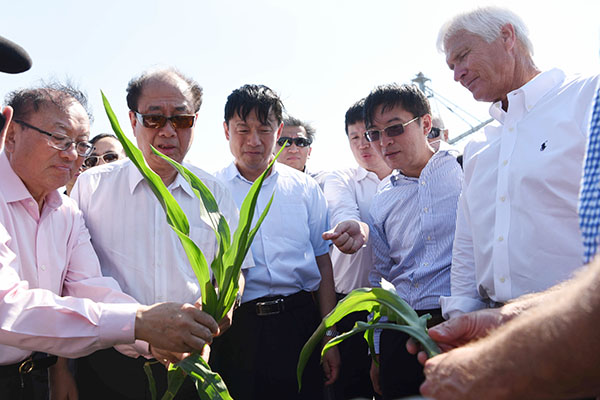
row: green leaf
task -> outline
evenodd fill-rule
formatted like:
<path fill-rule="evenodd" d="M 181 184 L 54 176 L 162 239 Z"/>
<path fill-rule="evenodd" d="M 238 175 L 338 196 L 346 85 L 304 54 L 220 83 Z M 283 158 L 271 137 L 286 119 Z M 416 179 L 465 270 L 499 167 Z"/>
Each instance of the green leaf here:
<path fill-rule="evenodd" d="M 164 394 L 161 400 L 170 400 L 174 399 L 181 386 L 186 379 L 186 375 L 182 368 L 175 366 L 171 365 L 167 373 L 168 385 L 167 389 Z"/>
<path fill-rule="evenodd" d="M 395 292 L 380 288 L 362 288 L 354 290 L 338 303 L 334 309 L 325 317 L 304 346 L 300 355 L 297 367 L 297 376 L 299 388 L 300 388 L 302 375 L 307 362 L 315 348 L 321 341 L 325 334 L 326 330 L 350 313 L 358 311 L 369 311 L 367 312 L 379 311 L 382 315 L 386 315 L 391 321 L 401 325 L 408 325 L 422 330 L 429 341 L 428 347 L 433 348 L 438 347 L 429 337 L 426 333 L 426 324 L 428 316 L 419 317 L 415 311 L 401 298 Z M 376 313 L 374 315 L 378 318 L 380 314 Z"/>
<path fill-rule="evenodd" d="M 212 371 L 209 366 L 201 357 L 199 353 L 194 353 L 177 364 L 181 368 L 194 379 L 199 395 L 202 400 L 217 400 L 221 399 L 226 400 L 233 400 L 219 374 Z"/>
<path fill-rule="evenodd" d="M 149 362 L 149 361 L 144 363 L 143 368 L 146 375 L 148 379 L 149 384 L 149 388 L 152 400 L 156 400 L 157 398 L 157 393 L 156 384 L 151 367 L 152 362 Z"/>

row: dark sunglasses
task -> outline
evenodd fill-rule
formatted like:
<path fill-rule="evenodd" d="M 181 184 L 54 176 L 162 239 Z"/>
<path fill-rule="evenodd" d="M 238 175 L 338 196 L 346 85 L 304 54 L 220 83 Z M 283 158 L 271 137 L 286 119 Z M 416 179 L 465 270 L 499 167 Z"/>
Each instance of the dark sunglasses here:
<path fill-rule="evenodd" d="M 277 141 L 277 145 L 281 147 L 285 145 L 285 147 L 290 147 L 293 142 L 296 146 L 301 147 L 306 147 L 310 146 L 312 142 L 310 139 L 301 137 L 297 137 L 293 138 L 289 137 L 280 137 Z"/>
<path fill-rule="evenodd" d="M 395 124 L 379 130 L 372 129 L 365 132 L 365 137 L 368 142 L 372 142 L 379 141 L 381 136 L 385 132 L 388 137 L 393 137 L 401 135 L 404 131 L 406 126 L 420 118 L 418 116 L 405 123 Z"/>
<path fill-rule="evenodd" d="M 194 124 L 196 116 L 194 115 L 176 115 L 169 117 L 163 115 L 157 114 L 142 114 L 136 111 L 134 111 L 137 121 L 141 123 L 144 127 L 154 129 L 158 129 L 163 128 L 168 120 L 174 129 L 186 129 L 191 128 Z"/>
<path fill-rule="evenodd" d="M 114 152 L 108 152 L 101 155 L 95 156 L 89 156 L 84 160 L 83 164 L 86 168 L 90 168 L 96 166 L 101 158 L 105 163 L 110 163 L 116 161 L 120 159 L 119 154 L 118 154 Z"/>

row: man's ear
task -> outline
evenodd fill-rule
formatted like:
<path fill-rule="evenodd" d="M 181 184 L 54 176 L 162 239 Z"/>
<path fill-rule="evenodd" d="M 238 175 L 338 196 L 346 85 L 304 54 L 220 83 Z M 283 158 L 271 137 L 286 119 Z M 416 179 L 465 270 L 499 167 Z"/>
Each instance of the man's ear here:
<path fill-rule="evenodd" d="M 422 121 L 423 132 L 425 136 L 431 131 L 432 123 L 432 118 L 430 114 L 425 114 L 425 115 L 421 117 Z"/>
<path fill-rule="evenodd" d="M 136 117 L 135 112 L 130 110 L 129 113 L 129 117 L 132 129 L 134 136 L 136 136 L 136 127 L 138 122 Z"/>
<path fill-rule="evenodd" d="M 13 110 L 10 106 L 6 106 L 2 111 L 2 116 L 4 120 L 3 126 L 0 130 L 0 151 L 2 150 L 7 132 L 12 119 L 13 114 Z"/>
<path fill-rule="evenodd" d="M 228 141 L 230 140 L 229 130 L 227 121 L 226 120 L 223 124 L 225 136 Z"/>
<path fill-rule="evenodd" d="M 512 50 L 516 43 L 516 34 L 513 25 L 508 23 L 501 27 L 500 36 L 502 40 L 503 45 L 506 51 Z"/>

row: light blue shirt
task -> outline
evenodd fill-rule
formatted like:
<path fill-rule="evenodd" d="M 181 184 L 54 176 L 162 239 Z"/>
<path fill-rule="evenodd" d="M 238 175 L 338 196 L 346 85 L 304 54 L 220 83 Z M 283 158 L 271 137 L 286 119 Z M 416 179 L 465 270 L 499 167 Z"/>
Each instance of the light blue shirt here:
<path fill-rule="evenodd" d="M 439 296 L 450 294 L 450 269 L 458 199 L 461 189 L 463 175 L 453 151 L 441 146 L 439 151 L 434 154 L 421 172 L 419 178 L 408 177 L 395 170 L 389 181 L 382 184 L 374 198 L 370 210 L 370 221 L 374 268 L 368 277 L 372 285 L 378 287 L 382 277 L 394 285 L 398 294 L 416 310 L 422 310 L 439 308 Z"/>
<path fill-rule="evenodd" d="M 328 230 L 329 224 L 326 200 L 316 181 L 308 175 L 279 163 L 275 163 L 272 172 L 264 181 L 256 207 L 253 225 L 268 203 L 270 197 L 274 193 L 273 201 L 270 210 L 257 233 L 251 246 L 255 266 L 247 270 L 245 287 L 242 303 L 261 297 L 281 295 L 286 296 L 302 291 L 314 291 L 319 288 L 321 277 L 315 257 L 328 253 L 329 243 L 321 238 L 322 233 Z M 215 174 L 230 190 L 236 204 L 240 207 L 253 182 L 246 180 L 239 172 L 234 163 Z"/>

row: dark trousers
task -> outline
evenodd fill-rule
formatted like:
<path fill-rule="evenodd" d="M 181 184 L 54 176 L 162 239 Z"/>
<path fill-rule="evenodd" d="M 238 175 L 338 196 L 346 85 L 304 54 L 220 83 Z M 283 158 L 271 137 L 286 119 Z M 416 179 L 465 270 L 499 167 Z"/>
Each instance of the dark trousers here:
<path fill-rule="evenodd" d="M 409 335 L 401 332 L 389 330 L 383 330 L 381 334 L 380 343 L 380 353 L 379 357 L 380 365 L 380 377 L 379 375 L 380 386 L 383 393 L 383 400 L 396 399 L 413 395 L 419 395 L 419 387 L 424 382 L 423 367 L 418 361 L 416 356 L 407 352 L 406 345 Z M 428 322 L 428 327 L 434 326 L 444 321 L 441 315 L 441 309 L 427 310 L 417 311 L 418 316 L 428 313 L 433 316 Z"/>
<path fill-rule="evenodd" d="M 77 359 L 75 377 L 80 399 L 84 400 L 93 399 L 126 400 L 147 400 L 151 399 L 148 380 L 143 368 L 145 362 L 150 361 L 143 357 L 133 358 L 123 355 L 113 348 L 98 351 L 86 357 Z M 152 366 L 153 375 L 156 383 L 158 398 L 162 397 L 167 387 L 167 370 L 162 364 L 155 362 Z M 191 380 L 187 378 L 174 399 L 199 399 L 197 392 Z"/>
<path fill-rule="evenodd" d="M 346 400 L 360 398 L 372 399 L 374 396 L 378 396 L 373 389 L 370 377 L 371 357 L 369 353 L 368 345 L 362 334 L 357 334 L 345 340 L 337 346 L 340 354 L 341 362 L 340 373 L 336 382 L 332 385 L 335 400 Z M 336 324 L 337 331 L 341 333 L 350 331 L 354 326 L 357 321 L 367 321 L 368 311 L 350 313 Z M 342 299 L 344 295 L 337 294 L 338 301 Z"/>
<path fill-rule="evenodd" d="M 49 396 L 48 383 L 48 367 L 55 363 L 56 357 L 50 360 L 48 355 L 44 353 L 35 353 L 32 355 L 36 368 L 27 373 L 19 374 L 19 362 L 11 366 L 0 366 L 0 400 L 8 399 L 15 400 L 47 400 Z"/>
<path fill-rule="evenodd" d="M 256 300 L 242 304 L 234 313 L 232 326 L 224 334 L 213 341 L 210 364 L 213 370 L 219 373 L 225 382 L 234 400 L 292 400 L 296 399 L 319 400 L 323 395 L 323 375 L 319 360 L 320 348 L 315 349 L 303 374 L 302 392 L 298 393 L 296 369 L 301 350 L 320 322 L 320 315 L 310 292 L 300 292 L 282 299 L 284 310 L 273 315 L 257 315 Z M 274 300 L 270 298 L 257 300 L 262 301 Z"/>

